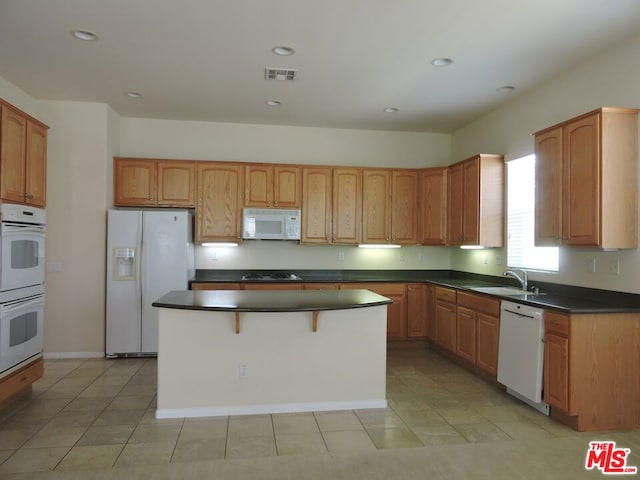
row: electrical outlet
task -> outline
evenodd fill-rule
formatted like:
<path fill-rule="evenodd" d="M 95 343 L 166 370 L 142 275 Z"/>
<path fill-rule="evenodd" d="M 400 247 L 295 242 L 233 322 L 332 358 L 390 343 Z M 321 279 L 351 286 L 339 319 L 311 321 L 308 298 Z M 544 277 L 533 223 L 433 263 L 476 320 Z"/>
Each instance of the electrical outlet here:
<path fill-rule="evenodd" d="M 211 255 L 211 260 L 213 261 L 217 261 L 218 259 L 218 254 L 217 250 L 212 250 Z"/>
<path fill-rule="evenodd" d="M 594 258 L 592 258 L 588 260 L 587 265 L 587 271 L 590 273 L 595 273 L 596 271 L 596 259 Z"/>
<path fill-rule="evenodd" d="M 344 261 L 345 257 L 344 251 L 338 251 L 337 258 L 338 261 Z"/>
<path fill-rule="evenodd" d="M 616 276 L 620 275 L 620 263 L 619 259 L 616 259 L 611 261 L 610 266 L 610 271 L 611 275 L 615 275 Z"/>
<path fill-rule="evenodd" d="M 248 365 L 246 364 L 241 364 L 239 368 L 239 377 L 240 379 L 244 379 L 248 378 L 249 374 L 248 369 Z"/>

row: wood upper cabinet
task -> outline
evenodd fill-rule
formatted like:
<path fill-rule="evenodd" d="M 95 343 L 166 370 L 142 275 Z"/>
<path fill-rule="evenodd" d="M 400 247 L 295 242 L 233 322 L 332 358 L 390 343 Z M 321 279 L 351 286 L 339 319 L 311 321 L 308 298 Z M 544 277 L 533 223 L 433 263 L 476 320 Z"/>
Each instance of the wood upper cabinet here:
<path fill-rule="evenodd" d="M 333 168 L 333 199 L 332 212 L 333 218 L 332 243 L 337 244 L 357 244 L 361 243 L 362 233 L 362 173 L 361 169 L 355 168 Z"/>
<path fill-rule="evenodd" d="M 554 245 L 563 244 L 577 246 L 609 248 L 637 248 L 637 228 L 638 130 L 637 109 L 602 108 L 544 130 L 535 134 L 536 156 L 536 245 Z"/>
<path fill-rule="evenodd" d="M 423 245 L 444 245 L 446 241 L 447 197 L 447 168 L 431 168 L 419 171 L 418 219 L 418 227 L 419 243 Z"/>
<path fill-rule="evenodd" d="M 389 243 L 391 239 L 391 171 L 382 169 L 363 169 L 363 187 L 362 192 L 363 196 L 362 243 L 367 243 L 378 244 Z"/>
<path fill-rule="evenodd" d="M 448 181 L 448 232 L 447 243 L 451 245 L 481 245 L 487 247 L 502 247 L 504 240 L 504 158 L 500 155 L 480 154 L 453 165 L 449 170 Z"/>
<path fill-rule="evenodd" d="M 418 200 L 418 172 L 414 170 L 393 170 L 392 175 L 391 206 L 392 204 L 391 219 L 391 242 L 398 244 L 418 244 L 418 226 L 417 222 Z"/>
<path fill-rule="evenodd" d="M 303 184 L 302 219 L 301 243 L 322 244 L 328 244 L 331 240 L 332 198 L 332 172 L 331 168 L 326 167 L 304 167 L 302 170 Z"/>
<path fill-rule="evenodd" d="M 300 167 L 292 165 L 252 164 L 246 164 L 245 171 L 246 186 L 245 191 L 245 207 L 256 207 L 299 208 L 301 201 L 301 171 Z"/>
<path fill-rule="evenodd" d="M 198 191 L 196 209 L 195 243 L 209 242 L 240 242 L 242 235 L 242 208 L 244 201 L 244 166 L 239 164 L 208 162 L 199 162 L 197 166 L 197 173 Z"/>
<path fill-rule="evenodd" d="M 407 284 L 407 337 L 412 338 L 426 338 L 428 326 L 428 286 L 424 284 Z"/>
<path fill-rule="evenodd" d="M 46 204 L 46 169 L 47 127 L 33 119 L 24 113 L 4 103 L 0 103 L 0 198 L 4 201 L 30 205 L 44 208 Z"/>
<path fill-rule="evenodd" d="M 176 160 L 139 159 L 119 157 L 114 157 L 114 205 L 125 206 L 195 207 L 195 162 Z"/>

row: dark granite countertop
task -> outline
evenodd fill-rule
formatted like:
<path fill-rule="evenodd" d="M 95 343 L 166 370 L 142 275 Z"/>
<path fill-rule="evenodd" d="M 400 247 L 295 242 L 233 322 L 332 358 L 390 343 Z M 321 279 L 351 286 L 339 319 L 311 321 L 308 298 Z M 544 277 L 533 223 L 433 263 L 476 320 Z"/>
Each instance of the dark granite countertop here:
<path fill-rule="evenodd" d="M 302 280 L 284 280 L 288 283 L 338 283 L 361 282 L 426 282 L 448 287 L 480 293 L 472 289 L 493 286 L 517 286 L 515 279 L 447 270 L 277 270 L 276 271 L 297 274 Z M 636 294 L 542 282 L 529 281 L 539 287 L 543 295 L 523 295 L 511 296 L 494 295 L 500 298 L 537 307 L 568 313 L 640 313 L 640 295 Z M 191 283 L 213 282 L 220 283 L 266 283 L 260 280 L 243 281 L 242 276 L 250 271 L 244 270 L 198 270 Z"/>
<path fill-rule="evenodd" d="M 154 307 L 194 310 L 244 312 L 287 312 L 336 310 L 369 307 L 390 304 L 392 300 L 367 290 L 358 289 L 354 290 L 302 290 L 280 291 L 242 291 L 234 290 L 198 291 L 171 291 L 153 303 Z"/>

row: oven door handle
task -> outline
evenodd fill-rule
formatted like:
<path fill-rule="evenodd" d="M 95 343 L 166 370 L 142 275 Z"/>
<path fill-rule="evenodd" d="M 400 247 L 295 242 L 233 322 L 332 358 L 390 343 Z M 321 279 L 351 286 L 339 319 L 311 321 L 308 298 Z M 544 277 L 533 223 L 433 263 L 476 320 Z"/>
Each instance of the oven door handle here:
<path fill-rule="evenodd" d="M 8 222 L 3 222 L 2 229 L 2 234 L 4 235 L 20 233 L 34 233 L 44 235 L 45 233 L 45 227 L 38 225 L 31 225 L 19 224 Z"/>
<path fill-rule="evenodd" d="M 44 295 L 39 295 L 39 296 L 25 300 L 21 299 L 6 303 L 0 306 L 0 310 L 2 313 L 4 315 L 12 313 L 21 309 L 35 307 L 44 307 Z"/>

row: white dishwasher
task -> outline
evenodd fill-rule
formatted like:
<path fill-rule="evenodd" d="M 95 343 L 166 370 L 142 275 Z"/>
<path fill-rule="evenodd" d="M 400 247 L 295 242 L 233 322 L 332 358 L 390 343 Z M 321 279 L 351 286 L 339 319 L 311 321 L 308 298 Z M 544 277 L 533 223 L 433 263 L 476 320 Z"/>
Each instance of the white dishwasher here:
<path fill-rule="evenodd" d="M 501 306 L 497 381 L 507 387 L 507 392 L 545 414 L 549 415 L 549 405 L 542 401 L 544 350 L 544 325 L 543 310 L 541 309 L 503 300 Z"/>

